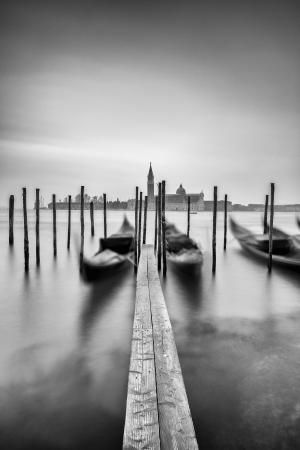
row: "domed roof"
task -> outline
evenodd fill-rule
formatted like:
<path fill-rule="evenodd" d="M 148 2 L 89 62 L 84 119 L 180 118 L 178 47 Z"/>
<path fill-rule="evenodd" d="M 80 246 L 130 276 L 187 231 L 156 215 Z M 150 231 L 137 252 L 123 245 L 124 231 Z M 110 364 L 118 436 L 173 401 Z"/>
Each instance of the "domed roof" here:
<path fill-rule="evenodd" d="M 180 185 L 176 191 L 176 194 L 179 195 L 185 195 L 186 193 L 185 189 L 183 187 L 181 183 Z"/>

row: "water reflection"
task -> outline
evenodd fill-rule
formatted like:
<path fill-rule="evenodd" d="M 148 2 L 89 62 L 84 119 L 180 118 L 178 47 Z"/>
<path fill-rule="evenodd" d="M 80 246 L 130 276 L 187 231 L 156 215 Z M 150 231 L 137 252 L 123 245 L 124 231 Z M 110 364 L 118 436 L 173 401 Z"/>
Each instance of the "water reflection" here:
<path fill-rule="evenodd" d="M 87 340 L 92 331 L 93 325 L 97 320 L 97 318 L 101 313 L 108 303 L 118 296 L 124 288 L 123 285 L 128 276 L 132 275 L 132 267 L 127 267 L 118 273 L 116 279 L 116 274 L 114 273 L 109 276 L 104 280 L 92 283 L 90 287 L 89 293 L 83 307 L 80 318 L 80 335 L 82 339 Z"/>
<path fill-rule="evenodd" d="M 18 366 L 22 366 L 23 377 L 22 382 L 1 390 L 0 398 L 6 417 L 2 418 L 0 426 L 0 447 L 4 449 L 80 449 L 119 448 L 122 441 L 122 436 L 119 431 L 122 427 L 121 419 L 112 414 L 102 405 L 99 387 L 95 383 L 94 378 L 83 353 L 73 353 L 59 363 L 49 372 L 32 374 L 31 366 L 39 359 L 38 353 L 48 349 L 35 347 L 23 353 L 23 358 L 18 361 Z M 109 432 L 112 426 L 115 433 Z M 28 365 L 30 366 L 28 371 L 25 370 Z"/>
<path fill-rule="evenodd" d="M 30 272 L 24 277 L 23 235 L 22 220 L 16 221 L 15 246 L 8 248 L 6 221 L 0 234 L 0 240 L 5 256 L 0 261 L 1 314 L 0 321 L 0 448 L 7 449 L 121 449 L 124 422 L 135 291 L 135 279 L 131 268 L 116 277 L 94 285 L 86 285 L 80 281 L 77 253 L 74 246 L 67 252 L 67 216 L 64 211 L 58 211 L 57 233 L 61 238 L 57 259 L 53 259 L 51 210 L 41 213 L 41 268 L 36 269 L 34 227 L 30 228 Z M 191 236 L 202 241 L 205 250 L 203 266 L 199 274 L 189 276 L 170 270 L 162 281 L 200 449 L 289 449 L 300 448 L 300 326 L 299 275 L 274 267 L 270 277 L 265 263 L 250 259 L 228 235 L 227 253 L 222 250 L 223 237 L 221 228 L 218 229 L 217 266 L 216 277 L 211 274 L 211 214 L 204 213 L 192 216 Z M 111 211 L 109 221 L 110 233 L 118 230 L 124 212 Z M 85 244 L 87 253 L 94 253 L 98 235 L 92 240 L 88 226 Z M 257 214 L 240 214 L 240 223 L 258 224 L 260 219 Z M 150 211 L 147 234 L 149 241 L 153 238 L 154 215 Z M 172 221 L 185 223 L 186 215 L 168 212 Z M 102 214 L 95 214 L 95 231 L 103 230 Z M 79 215 L 74 215 L 74 235 L 79 228 Z M 292 219 L 284 215 L 282 223 L 287 224 Z"/>
<path fill-rule="evenodd" d="M 300 328 L 299 275 L 276 267 L 270 276 L 264 263 L 252 259 L 233 246 L 229 253 L 218 252 L 216 277 L 211 277 L 211 258 L 206 258 L 200 274 L 195 277 L 168 270 L 168 280 L 163 285 L 169 312 L 173 327 L 199 447 L 213 449 L 256 449 L 285 448 L 292 449 L 300 447 L 300 362 Z"/>

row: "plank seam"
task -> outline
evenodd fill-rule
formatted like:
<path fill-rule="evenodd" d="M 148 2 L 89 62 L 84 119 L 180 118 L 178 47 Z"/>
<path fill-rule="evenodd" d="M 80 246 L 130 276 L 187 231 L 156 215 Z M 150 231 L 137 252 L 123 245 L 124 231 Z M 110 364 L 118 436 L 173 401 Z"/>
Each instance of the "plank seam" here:
<path fill-rule="evenodd" d="M 195 450 L 198 449 L 198 445 L 184 382 L 181 368 L 171 324 L 164 298 L 161 286 L 160 278 L 157 272 L 156 266 L 151 265 L 151 256 L 148 248 L 147 259 L 147 275 L 149 290 L 151 321 L 153 329 L 154 358 L 156 375 L 155 380 L 157 395 L 159 426 L 159 432 L 161 449 L 170 448 Z M 157 340 L 158 324 L 160 331 L 160 336 L 162 348 L 164 349 L 164 343 L 165 333 L 170 333 L 172 340 L 171 349 L 168 344 L 164 351 L 172 350 L 170 357 L 172 361 L 172 355 L 174 359 L 175 365 L 171 370 L 175 370 L 180 379 L 179 383 L 182 387 L 182 399 L 186 406 L 186 414 L 179 417 L 185 425 L 186 433 L 185 432 L 186 439 L 181 435 L 179 443 L 177 439 L 183 430 L 178 430 L 174 433 L 169 434 L 169 430 L 162 427 L 161 424 L 162 416 L 165 420 L 165 415 L 161 416 L 160 412 L 160 408 L 165 406 L 168 400 L 161 398 L 161 392 L 162 374 L 157 359 Z M 163 314 L 159 323 L 154 324 L 153 314 L 157 319 L 157 314 Z M 153 291 L 156 287 L 156 294 L 159 298 L 158 303 L 153 296 Z M 167 367 L 162 370 L 170 370 Z M 178 411 L 180 411 L 179 405 L 177 405 Z M 172 389 L 176 389 L 175 384 Z M 166 439 L 166 430 L 168 438 Z"/>
<path fill-rule="evenodd" d="M 159 407 L 158 396 L 157 383 L 156 362 L 156 356 L 154 338 L 153 324 L 152 309 L 151 297 L 149 279 L 149 274 L 148 270 L 149 264 L 149 257 L 148 259 L 149 248 L 147 248 L 147 278 L 149 294 L 150 308 L 150 312 L 152 331 L 153 350 L 154 358 L 155 377 L 156 393 L 157 412 L 159 428 L 158 426 L 159 434 L 159 446 L 161 450 L 161 435 L 160 418 Z"/>

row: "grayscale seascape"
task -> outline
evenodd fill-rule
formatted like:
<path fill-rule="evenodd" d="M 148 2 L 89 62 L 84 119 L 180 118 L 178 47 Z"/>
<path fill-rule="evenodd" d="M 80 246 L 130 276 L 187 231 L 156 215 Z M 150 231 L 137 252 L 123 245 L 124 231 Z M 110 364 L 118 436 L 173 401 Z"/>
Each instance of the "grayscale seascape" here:
<path fill-rule="evenodd" d="M 1 306 L 0 323 L 0 355 L 1 391 L 0 438 L 1 448 L 71 448 L 121 448 L 124 423 L 135 292 L 135 277 L 131 268 L 117 281 L 113 278 L 94 286 L 84 284 L 79 278 L 76 245 L 73 239 L 69 254 L 66 248 L 67 226 L 67 211 L 57 211 L 58 253 L 56 261 L 52 254 L 52 211 L 41 211 L 41 268 L 35 268 L 34 239 L 35 211 L 29 211 L 30 271 L 25 276 L 23 264 L 23 232 L 22 211 L 16 211 L 15 247 L 11 250 L 7 244 L 7 211 L 1 211 L 0 239 L 4 254 L 0 269 Z M 205 257 L 200 277 L 187 277 L 170 270 L 163 287 L 172 324 L 199 447 L 216 449 L 231 448 L 298 448 L 300 441 L 300 357 L 300 308 L 299 295 L 300 281 L 298 275 L 276 268 L 270 277 L 265 266 L 247 258 L 229 233 L 227 254 L 222 251 L 222 215 L 219 213 L 217 273 L 214 278 L 211 273 L 211 213 L 205 212 L 191 216 L 191 236 L 202 243 Z M 86 212 L 86 254 L 94 253 L 103 227 L 102 210 L 95 213 L 95 238 L 90 237 L 88 212 Z M 261 224 L 261 213 L 234 213 L 239 222 L 258 232 Z M 277 213 L 275 224 L 290 232 L 297 232 L 294 213 Z M 123 216 L 124 211 L 108 211 L 109 234 L 116 231 Z M 186 226 L 186 213 L 170 212 L 166 216 L 184 230 Z M 153 243 L 154 229 L 154 212 L 148 216 L 148 241 Z M 79 211 L 73 211 L 74 234 L 79 236 Z M 132 221 L 134 212 L 127 212 Z"/>
<path fill-rule="evenodd" d="M 300 450 L 300 20 L 300 0 L 1 0 L 0 9 L 0 450 Z"/>

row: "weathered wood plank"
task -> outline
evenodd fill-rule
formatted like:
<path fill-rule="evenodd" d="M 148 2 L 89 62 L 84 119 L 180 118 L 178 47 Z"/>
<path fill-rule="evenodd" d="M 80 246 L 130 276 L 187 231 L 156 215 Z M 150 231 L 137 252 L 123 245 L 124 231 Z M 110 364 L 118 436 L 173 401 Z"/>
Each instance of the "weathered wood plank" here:
<path fill-rule="evenodd" d="M 160 449 L 197 450 L 198 448 L 179 361 L 171 325 L 161 287 L 152 245 L 143 245 L 138 271 L 136 300 L 128 387 L 127 405 L 123 443 L 123 449 Z"/>
<path fill-rule="evenodd" d="M 165 450 L 170 449 L 186 449 L 191 450 L 198 449 L 194 428 L 189 407 L 176 347 L 172 329 L 164 299 L 156 266 L 156 263 L 152 246 L 148 246 L 148 279 L 151 307 L 153 331 L 156 377 L 156 384 L 158 403 L 158 409 L 161 449 Z"/>
<path fill-rule="evenodd" d="M 131 354 L 128 384 L 128 388 L 126 414 L 123 441 L 123 449 L 139 449 L 144 448 L 156 450 L 160 450 L 160 444 L 156 388 L 152 325 L 149 292 L 147 274 L 147 249 L 143 248 L 140 259 L 137 278 L 137 285 Z"/>

